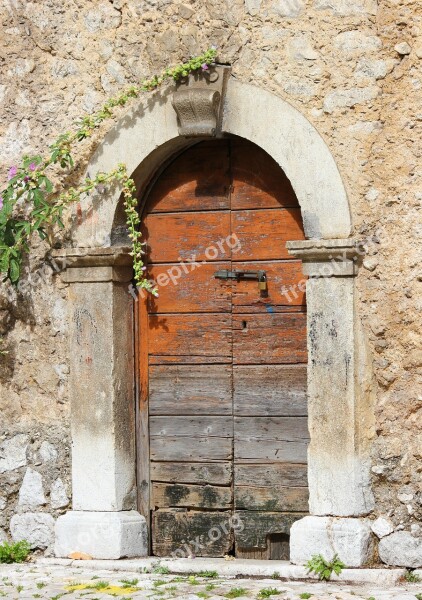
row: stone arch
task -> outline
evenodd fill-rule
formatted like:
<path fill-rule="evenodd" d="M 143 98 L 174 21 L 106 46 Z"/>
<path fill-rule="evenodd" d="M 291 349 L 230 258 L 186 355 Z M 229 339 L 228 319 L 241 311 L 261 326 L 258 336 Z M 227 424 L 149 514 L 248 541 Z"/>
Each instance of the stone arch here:
<path fill-rule="evenodd" d="M 264 90 L 232 79 L 228 83 L 223 109 L 222 132 L 236 135 L 249 140 L 262 148 L 275 159 L 290 180 L 298 198 L 302 213 L 306 237 L 310 239 L 339 239 L 349 237 L 352 228 L 349 205 L 346 190 L 331 152 L 319 133 L 301 113 L 281 98 Z M 141 188 L 156 168 L 168 157 L 186 144 L 186 140 L 180 137 L 175 113 L 170 100 L 170 94 L 161 95 L 157 93 L 146 106 L 140 105 L 121 119 L 105 137 L 94 154 L 88 166 L 88 172 L 91 176 L 100 171 L 109 172 L 119 163 L 126 164 L 129 172 L 134 174 L 137 184 Z M 75 245 L 80 247 L 116 245 L 121 239 L 119 233 L 120 218 L 115 219 L 119 198 L 119 189 L 114 189 L 103 196 L 99 195 L 85 199 L 82 203 L 82 218 L 79 225 L 75 226 L 73 236 Z M 96 217 L 92 219 L 92 206 Z"/>

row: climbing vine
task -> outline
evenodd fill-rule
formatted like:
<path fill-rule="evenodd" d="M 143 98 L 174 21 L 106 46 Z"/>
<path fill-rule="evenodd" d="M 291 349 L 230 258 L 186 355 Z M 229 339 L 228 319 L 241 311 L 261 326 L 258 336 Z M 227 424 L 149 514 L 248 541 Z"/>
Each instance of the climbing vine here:
<path fill-rule="evenodd" d="M 52 243 L 55 229 L 64 227 L 63 216 L 66 208 L 94 190 L 115 184 L 122 188 L 128 233 L 131 240 L 135 282 L 138 288 L 142 288 L 156 295 L 156 286 L 146 279 L 143 258 L 146 243 L 142 241 L 139 229 L 140 219 L 137 209 L 136 187 L 134 182 L 130 177 L 124 164 L 117 165 L 115 169 L 107 173 L 99 172 L 93 178 L 88 177 L 78 186 L 63 190 L 53 184 L 49 170 L 56 168 L 67 177 L 75 169 L 74 151 L 78 144 L 91 137 L 104 121 L 112 119 L 117 108 L 125 106 L 145 92 L 154 91 L 169 79 L 177 81 L 200 69 L 205 71 L 215 62 L 216 50 L 213 46 L 202 54 L 174 67 L 168 67 L 160 74 L 144 80 L 138 85 L 133 85 L 115 97 L 108 99 L 100 110 L 76 120 L 69 131 L 62 134 L 50 146 L 47 156 L 24 156 L 20 165 L 12 165 L 8 172 L 8 180 L 0 195 L 0 272 L 4 275 L 4 279 L 16 284 L 21 278 L 23 257 L 29 252 L 31 239 L 34 234 Z"/>

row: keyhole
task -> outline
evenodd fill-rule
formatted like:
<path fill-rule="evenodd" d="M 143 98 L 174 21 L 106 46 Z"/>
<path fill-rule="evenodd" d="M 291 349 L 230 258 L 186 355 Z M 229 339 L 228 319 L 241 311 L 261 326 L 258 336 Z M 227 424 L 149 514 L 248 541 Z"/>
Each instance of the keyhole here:
<path fill-rule="evenodd" d="M 247 322 L 248 321 L 244 320 L 242 322 L 242 329 L 246 329 L 247 327 Z"/>

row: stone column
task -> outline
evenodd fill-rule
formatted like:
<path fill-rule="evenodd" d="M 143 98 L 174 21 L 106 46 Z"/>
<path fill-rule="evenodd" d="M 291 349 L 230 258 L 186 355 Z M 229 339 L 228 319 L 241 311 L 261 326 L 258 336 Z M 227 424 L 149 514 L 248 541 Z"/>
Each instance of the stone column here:
<path fill-rule="evenodd" d="M 321 554 L 330 559 L 336 552 L 349 567 L 364 565 L 372 557 L 372 537 L 368 519 L 361 518 L 370 513 L 374 505 L 370 484 L 370 441 L 374 434 L 373 389 L 371 367 L 356 311 L 356 291 L 354 279 L 358 268 L 359 250 L 354 240 L 307 240 L 287 243 L 289 253 L 303 261 L 303 273 L 309 277 L 306 286 L 307 301 L 308 353 L 308 400 L 310 443 L 308 454 L 309 500 L 310 516 L 295 523 L 292 528 L 290 545 L 292 562 L 303 565 L 313 554 Z"/>
<path fill-rule="evenodd" d="M 136 511 L 135 429 L 133 325 L 133 299 L 129 292 L 132 275 L 132 262 L 128 248 L 80 248 L 56 252 L 56 257 L 66 263 L 63 278 L 69 285 L 71 426 L 72 442 L 72 510 L 56 521 L 56 556 L 65 557 L 74 552 L 85 552 L 98 559 L 143 556 L 147 554 L 147 530 L 145 518 Z"/>

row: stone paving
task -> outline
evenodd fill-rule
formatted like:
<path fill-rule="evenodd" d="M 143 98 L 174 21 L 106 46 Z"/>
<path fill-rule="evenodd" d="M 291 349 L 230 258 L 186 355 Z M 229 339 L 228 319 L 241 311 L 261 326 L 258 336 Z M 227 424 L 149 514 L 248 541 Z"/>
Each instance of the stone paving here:
<path fill-rule="evenodd" d="M 316 600 L 422 600 L 422 583 L 408 583 L 386 588 L 372 584 L 360 585 L 349 585 L 332 582 L 325 583 L 312 581 L 281 581 L 275 572 L 271 579 L 257 578 L 252 579 L 220 578 L 213 570 L 194 575 L 170 575 L 167 568 L 158 562 L 145 572 L 145 568 L 133 572 L 100 570 L 91 568 L 86 562 L 81 566 L 50 566 L 27 563 L 23 565 L 0 565 L 0 597 L 16 600 L 33 599 L 58 600 L 62 597 L 66 600 L 100 600 L 114 598 L 122 600 L 148 599 L 155 600 L 230 600 L 236 598 L 243 600 L 296 600 L 309 598 Z"/>

